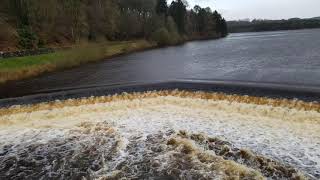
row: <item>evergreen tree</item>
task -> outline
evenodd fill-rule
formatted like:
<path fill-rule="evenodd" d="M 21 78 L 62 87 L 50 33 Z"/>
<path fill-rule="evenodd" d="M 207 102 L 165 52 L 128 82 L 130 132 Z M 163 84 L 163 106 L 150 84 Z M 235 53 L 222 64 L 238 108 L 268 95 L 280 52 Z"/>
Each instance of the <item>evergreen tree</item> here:
<path fill-rule="evenodd" d="M 221 33 L 223 37 L 227 36 L 228 34 L 228 29 L 226 20 L 223 18 L 221 21 Z"/>
<path fill-rule="evenodd" d="M 168 8 L 167 1 L 168 0 L 157 0 L 156 11 L 157 14 L 160 15 L 167 15 Z"/>
<path fill-rule="evenodd" d="M 178 30 L 181 34 L 185 34 L 186 30 L 185 28 L 186 22 L 186 14 L 187 12 L 185 4 L 181 1 L 183 0 L 176 0 L 171 3 L 169 10 L 170 15 L 172 16 L 176 24 L 177 24 Z"/>

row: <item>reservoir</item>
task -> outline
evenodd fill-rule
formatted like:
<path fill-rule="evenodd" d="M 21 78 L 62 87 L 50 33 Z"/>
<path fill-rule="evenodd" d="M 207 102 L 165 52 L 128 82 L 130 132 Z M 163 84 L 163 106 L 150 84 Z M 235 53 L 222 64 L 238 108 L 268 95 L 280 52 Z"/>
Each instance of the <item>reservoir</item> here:
<path fill-rule="evenodd" d="M 71 88 L 78 88 L 94 86 L 102 86 L 116 84 L 125 84 L 135 82 L 146 83 L 151 82 L 175 80 L 212 80 L 233 81 L 256 82 L 261 83 L 286 84 L 295 86 L 314 87 L 320 87 L 320 29 L 313 30 L 279 31 L 271 32 L 239 33 L 231 34 L 225 38 L 216 40 L 198 41 L 189 42 L 179 46 L 169 47 L 134 53 L 129 55 L 117 57 L 96 63 L 58 72 L 52 73 L 35 78 L 11 83 L 4 87 L 0 87 L 0 98 L 14 97 L 53 90 L 61 90 Z"/>

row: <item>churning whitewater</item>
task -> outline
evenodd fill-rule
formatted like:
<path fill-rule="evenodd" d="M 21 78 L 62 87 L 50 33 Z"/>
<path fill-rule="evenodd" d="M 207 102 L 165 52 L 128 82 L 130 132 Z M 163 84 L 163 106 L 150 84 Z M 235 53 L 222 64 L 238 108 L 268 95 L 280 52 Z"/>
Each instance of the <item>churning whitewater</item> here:
<path fill-rule="evenodd" d="M 311 103 L 295 100 L 273 99 L 213 93 L 176 91 L 160 91 L 85 98 L 60 101 L 23 106 L 16 106 L 0 109 L 0 179 L 45 179 L 49 178 L 72 179 L 84 178 L 91 179 L 245 179 L 320 179 L 320 104 L 316 102 Z"/>

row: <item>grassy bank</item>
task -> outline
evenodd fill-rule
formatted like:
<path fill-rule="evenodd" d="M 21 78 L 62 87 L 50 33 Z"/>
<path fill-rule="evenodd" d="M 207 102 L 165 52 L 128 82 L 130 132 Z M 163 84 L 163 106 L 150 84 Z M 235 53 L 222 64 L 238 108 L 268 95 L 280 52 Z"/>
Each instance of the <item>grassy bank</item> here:
<path fill-rule="evenodd" d="M 30 56 L 14 58 L 5 59 L 0 61 L 0 84 L 15 80 L 19 80 L 36 76 L 47 72 L 51 72 L 63 69 L 74 67 L 83 64 L 87 63 L 101 60 L 115 56 L 132 52 L 151 48 L 156 46 L 156 44 L 143 40 L 137 40 L 133 41 L 128 41 L 114 42 L 90 44 L 76 46 L 71 49 L 67 50 L 59 51 L 51 54 L 47 54 L 35 56 Z"/>

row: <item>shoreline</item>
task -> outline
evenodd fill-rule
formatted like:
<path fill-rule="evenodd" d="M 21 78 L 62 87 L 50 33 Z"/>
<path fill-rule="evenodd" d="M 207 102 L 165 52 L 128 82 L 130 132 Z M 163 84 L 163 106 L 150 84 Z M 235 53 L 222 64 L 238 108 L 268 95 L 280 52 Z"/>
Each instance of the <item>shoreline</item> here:
<path fill-rule="evenodd" d="M 175 44 L 163 45 L 158 45 L 157 43 L 143 39 L 134 40 L 130 41 L 110 42 L 110 46 L 108 43 L 95 43 L 77 47 L 73 48 L 70 50 L 62 50 L 52 53 L 29 56 L 7 58 L 7 59 L 0 61 L 0 86 L 4 86 L 12 82 L 16 82 L 22 80 L 34 78 L 39 76 L 57 72 L 81 66 L 87 64 L 94 63 L 102 61 L 111 59 L 117 57 L 150 50 L 175 46 L 179 46 L 192 41 L 197 41 L 216 40 L 225 37 L 193 37 Z M 41 61 L 46 58 L 51 59 L 50 61 L 44 61 L 43 63 L 33 62 L 36 65 L 28 65 L 19 67 L 9 68 L 2 64 L 13 64 L 9 61 L 14 61 L 15 64 L 24 64 L 23 60 L 24 61 L 37 61 L 34 59 L 38 59 Z M 85 53 L 84 51 L 88 52 L 84 55 L 90 55 L 85 59 L 83 61 L 81 57 L 75 53 Z M 70 57 L 65 57 L 65 54 L 71 54 L 71 60 L 73 56 L 81 59 L 77 59 L 69 64 Z M 109 50 L 115 48 L 115 52 L 108 52 Z M 50 57 L 56 55 L 61 57 L 52 58 Z M 104 54 L 100 54 L 102 50 Z M 101 46 L 107 46 L 105 47 L 99 47 Z M 60 60 L 64 58 L 66 60 Z"/>
<path fill-rule="evenodd" d="M 273 30 L 257 31 L 241 31 L 233 32 L 229 32 L 229 36 L 231 34 L 238 34 L 253 33 L 260 33 L 275 32 L 279 32 L 294 31 L 301 31 L 312 30 L 310 31 L 315 30 L 320 30 L 320 28 L 306 28 L 302 29 L 295 29 L 279 30 Z"/>
<path fill-rule="evenodd" d="M 38 77 L 42 75 L 61 71 L 87 64 L 92 63 L 98 62 L 103 60 L 107 60 L 111 58 L 128 54 L 140 51 L 148 50 L 157 46 L 151 42 L 144 40 L 134 40 L 132 41 L 111 42 L 111 46 L 107 43 L 102 43 L 90 44 L 83 46 L 76 46 L 70 50 L 63 50 L 48 54 L 44 54 L 40 55 L 19 57 L 10 58 L 0 61 L 0 86 L 4 86 L 12 82 Z M 1 66 L 1 64 L 6 64 L 13 65 L 14 67 L 17 63 L 19 67 L 7 68 L 6 65 Z M 20 67 L 19 64 L 23 64 Z M 25 63 L 28 65 L 23 65 Z M 105 46 L 107 47 L 100 47 Z M 31 65 L 27 64 L 30 63 Z"/>

